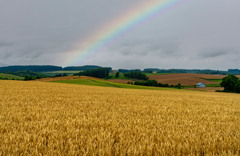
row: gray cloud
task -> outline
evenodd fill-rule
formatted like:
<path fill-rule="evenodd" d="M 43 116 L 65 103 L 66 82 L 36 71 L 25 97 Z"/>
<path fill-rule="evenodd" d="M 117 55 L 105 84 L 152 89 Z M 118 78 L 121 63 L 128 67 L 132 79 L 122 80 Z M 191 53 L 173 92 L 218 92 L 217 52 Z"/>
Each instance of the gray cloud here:
<path fill-rule="evenodd" d="M 225 55 L 228 55 L 233 53 L 233 51 L 229 50 L 219 49 L 221 50 L 212 50 L 214 51 L 208 50 L 199 54 L 200 57 L 205 58 L 214 58 L 221 57 Z"/>
<path fill-rule="evenodd" d="M 150 19 L 136 26 L 119 37 L 113 42 L 90 57 L 82 61 L 77 62 L 73 65 L 95 64 L 106 66 L 111 66 L 114 68 L 145 68 L 149 67 L 166 68 L 208 68 L 217 69 L 240 68 L 240 47 L 239 43 L 240 37 L 240 33 L 239 29 L 240 25 L 239 17 L 240 13 L 239 7 L 240 1 L 232 0 L 210 0 L 193 1 L 187 0 Z M 85 0 L 77 1 L 54 0 L 50 1 L 44 0 L 39 1 L 25 0 L 18 1 L 10 0 L 8 1 L 0 0 L 0 63 L 7 64 L 49 64 L 62 65 L 65 60 L 65 56 L 71 55 L 70 51 L 74 50 L 76 46 L 80 46 L 85 43 L 87 37 L 99 31 L 104 25 L 109 25 L 113 20 L 117 20 L 119 16 L 132 9 L 145 0 L 129 0 L 114 1 L 110 0 L 94 1 Z"/>

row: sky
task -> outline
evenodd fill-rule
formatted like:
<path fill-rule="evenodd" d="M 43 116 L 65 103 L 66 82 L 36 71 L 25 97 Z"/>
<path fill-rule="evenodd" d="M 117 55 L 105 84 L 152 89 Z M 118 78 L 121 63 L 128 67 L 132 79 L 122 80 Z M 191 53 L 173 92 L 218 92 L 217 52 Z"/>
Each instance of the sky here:
<path fill-rule="evenodd" d="M 111 67 L 115 69 L 123 68 L 130 69 L 158 68 L 163 69 L 211 69 L 222 70 L 240 68 L 240 0 L 179 0 L 149 17 L 146 18 L 125 30 L 105 44 L 100 48 L 94 49 L 94 52 L 88 52 L 85 47 L 92 47 L 96 43 L 98 31 L 107 36 L 108 31 L 112 29 L 111 22 L 120 20 L 121 16 L 127 17 L 131 11 L 136 11 L 140 16 L 141 12 L 136 9 L 141 4 L 153 3 L 162 0 L 100 0 L 40 0 L 0 0 L 0 64 L 15 65 L 53 65 L 66 66 L 97 65 Z M 90 55 L 81 54 L 85 52 Z"/>

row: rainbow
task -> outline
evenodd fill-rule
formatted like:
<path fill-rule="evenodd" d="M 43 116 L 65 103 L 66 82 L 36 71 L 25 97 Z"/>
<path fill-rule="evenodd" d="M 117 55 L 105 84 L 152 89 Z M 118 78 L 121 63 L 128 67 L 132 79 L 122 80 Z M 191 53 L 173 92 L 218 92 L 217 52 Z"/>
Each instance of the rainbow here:
<path fill-rule="evenodd" d="M 79 63 L 85 60 L 94 54 L 100 51 L 115 40 L 117 38 L 133 28 L 140 25 L 141 24 L 151 18 L 170 8 L 179 2 L 184 0 L 158 0 L 146 1 L 144 0 L 144 2 L 139 4 L 134 8 L 131 8 L 130 11 L 127 11 L 122 15 L 119 17 L 113 19 L 116 19 L 112 21 L 107 23 L 97 31 L 93 33 L 87 37 L 82 41 L 74 48 L 76 50 L 69 51 L 65 57 L 64 55 L 64 65 L 68 66 L 77 63 Z"/>

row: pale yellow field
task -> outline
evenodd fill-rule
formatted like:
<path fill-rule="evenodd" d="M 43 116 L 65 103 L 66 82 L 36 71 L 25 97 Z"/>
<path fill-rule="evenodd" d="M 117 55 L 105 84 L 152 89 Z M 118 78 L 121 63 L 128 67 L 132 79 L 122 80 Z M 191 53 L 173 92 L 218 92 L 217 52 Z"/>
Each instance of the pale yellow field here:
<path fill-rule="evenodd" d="M 191 91 L 169 91 L 139 90 L 75 85 L 61 84 L 45 82 L 0 81 L 0 155 L 37 155 L 41 154 L 46 155 L 114 155 L 180 155 L 240 155 L 240 94 L 216 93 L 210 93 Z"/>

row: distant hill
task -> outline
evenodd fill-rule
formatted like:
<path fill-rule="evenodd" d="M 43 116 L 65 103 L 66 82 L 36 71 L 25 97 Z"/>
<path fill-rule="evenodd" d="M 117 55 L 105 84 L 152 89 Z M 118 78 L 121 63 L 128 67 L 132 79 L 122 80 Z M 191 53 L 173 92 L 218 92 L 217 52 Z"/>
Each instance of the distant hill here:
<path fill-rule="evenodd" d="M 66 71 L 83 71 L 95 69 L 99 68 L 103 68 L 104 67 L 93 65 L 86 65 L 84 66 L 74 66 L 64 67 L 63 70 Z M 105 68 L 109 68 L 110 72 L 112 69 L 111 67 L 107 67 Z"/>
<path fill-rule="evenodd" d="M 151 68 L 147 68 L 142 71 L 149 73 L 155 72 L 160 73 L 188 73 L 203 74 L 218 74 L 225 75 L 229 74 L 228 71 L 210 70 L 212 69 L 165 69 Z"/>
<path fill-rule="evenodd" d="M 22 71 L 26 71 L 28 70 L 34 72 L 40 72 L 53 71 L 62 70 L 62 67 L 57 66 L 45 65 L 28 65 L 24 66 L 16 65 L 17 66 L 12 66 L 0 67 L 0 72 L 4 72 L 9 71 L 13 72 Z"/>
<path fill-rule="evenodd" d="M 103 68 L 104 67 L 94 65 L 76 66 L 64 67 L 64 68 L 60 66 L 46 65 L 15 65 L 13 66 L 5 66 L 1 67 L 0 65 L 0 72 L 11 72 L 24 71 L 41 72 L 45 72 L 62 71 L 82 71 L 95 69 L 99 68 Z M 108 68 L 111 72 L 112 68 L 110 67 L 105 67 Z"/>

